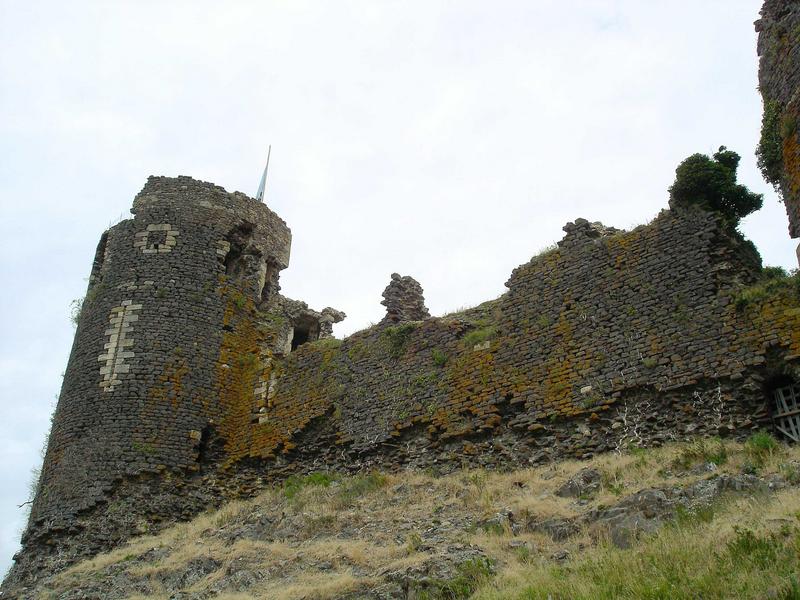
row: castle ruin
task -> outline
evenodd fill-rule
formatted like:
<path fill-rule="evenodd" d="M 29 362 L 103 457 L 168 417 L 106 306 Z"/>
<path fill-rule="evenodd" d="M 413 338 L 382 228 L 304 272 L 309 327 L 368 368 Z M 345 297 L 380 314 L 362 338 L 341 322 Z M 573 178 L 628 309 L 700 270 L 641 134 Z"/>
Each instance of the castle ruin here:
<path fill-rule="evenodd" d="M 107 230 L 100 239 L 54 419 L 40 481 L 19 555 L 4 584 L 10 590 L 144 533 L 239 497 L 247 497 L 292 474 L 324 470 L 357 471 L 372 468 L 432 467 L 444 472 L 466 466 L 501 468 L 650 445 L 702 435 L 744 437 L 761 428 L 800 436 L 780 415 L 779 398 L 800 396 L 800 299 L 793 288 L 760 289 L 761 263 L 756 251 L 717 214 L 694 208 L 671 208 L 633 231 L 621 231 L 582 219 L 567 224 L 557 248 L 534 257 L 513 271 L 500 298 L 441 318 L 429 316 L 419 282 L 394 273 L 383 295 L 387 313 L 381 323 L 338 341 L 331 328 L 345 313 L 329 307 L 318 311 L 280 294 L 279 273 L 289 265 L 291 234 L 287 225 L 261 202 L 188 177 L 151 177 L 133 202 L 132 217 Z M 760 80 L 765 103 L 777 101 L 782 116 L 796 114 L 797 42 L 780 32 L 795 31 L 799 12 L 781 2 L 767 0 L 759 26 Z M 783 128 L 780 180 L 793 238 L 800 234 L 796 131 Z"/>
<path fill-rule="evenodd" d="M 652 223 L 624 232 L 580 219 L 568 224 L 558 246 L 514 270 L 501 297 L 460 313 L 432 318 L 425 307 L 420 284 L 394 273 L 384 294 L 387 317 L 377 325 L 340 340 L 330 337 L 331 326 L 345 315 L 332 307 L 317 311 L 280 295 L 279 274 L 289 263 L 290 233 L 285 223 L 260 201 L 185 177 L 151 177 L 133 202 L 132 216 L 101 236 L 54 420 L 38 491 L 11 580 L 24 579 L 37 569 L 54 570 L 163 524 L 187 518 L 231 498 L 247 496 L 295 472 L 433 466 L 445 470 L 471 465 L 532 464 L 706 434 L 741 436 L 772 425 L 774 388 L 794 385 L 800 357 L 800 298 L 789 291 L 759 297 L 743 306 L 741 292 L 757 282 L 761 266 L 756 252 L 716 214 L 692 208 L 664 210 Z"/>

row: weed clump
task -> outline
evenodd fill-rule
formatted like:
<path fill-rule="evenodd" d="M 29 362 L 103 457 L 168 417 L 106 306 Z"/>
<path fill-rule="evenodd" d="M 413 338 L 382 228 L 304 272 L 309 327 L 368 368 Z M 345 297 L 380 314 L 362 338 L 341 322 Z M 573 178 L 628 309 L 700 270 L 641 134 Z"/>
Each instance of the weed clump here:
<path fill-rule="evenodd" d="M 456 575 L 451 579 L 434 579 L 413 584 L 417 587 L 415 597 L 421 600 L 467 600 L 481 586 L 491 579 L 494 574 L 494 566 L 493 561 L 485 557 L 477 557 L 464 562 L 456 566 Z"/>
<path fill-rule="evenodd" d="M 332 474 L 324 472 L 316 472 L 305 476 L 292 475 L 284 481 L 283 488 L 283 493 L 287 500 L 292 501 L 302 489 L 309 487 L 329 487 L 332 482 L 336 480 L 336 476 Z"/>
<path fill-rule="evenodd" d="M 645 368 L 652 369 L 656 367 L 658 363 L 657 359 L 652 357 L 647 357 L 642 360 L 642 363 Z"/>
<path fill-rule="evenodd" d="M 783 146 L 782 123 L 781 115 L 784 109 L 778 101 L 767 101 L 764 105 L 760 141 L 756 149 L 757 163 L 765 180 L 773 185 L 776 191 L 780 192 L 780 182 L 784 174 L 783 155 Z"/>
<path fill-rule="evenodd" d="M 795 270 L 788 274 L 782 267 L 765 267 L 762 271 L 760 280 L 754 284 L 739 291 L 734 297 L 734 305 L 739 312 L 751 305 L 760 303 L 770 298 L 784 294 L 800 297 L 800 271 Z"/>
<path fill-rule="evenodd" d="M 497 332 L 496 327 L 490 325 L 473 330 L 468 333 L 464 336 L 464 342 L 467 347 L 470 348 L 483 343 L 492 339 L 496 336 Z"/>
<path fill-rule="evenodd" d="M 311 343 L 313 346 L 319 349 L 328 350 L 334 350 L 339 348 L 343 344 L 342 340 L 332 337 L 325 338 L 321 338 Z"/>
<path fill-rule="evenodd" d="M 405 323 L 400 325 L 388 327 L 381 333 L 389 355 L 394 358 L 400 358 L 405 352 L 411 336 L 417 325 L 413 323 Z"/>
<path fill-rule="evenodd" d="M 448 360 L 448 356 L 441 350 L 437 348 L 433 348 L 431 352 L 433 362 L 436 366 L 441 367 L 445 366 Z"/>
<path fill-rule="evenodd" d="M 779 442 L 768 432 L 761 431 L 753 434 L 749 437 L 745 443 L 745 451 L 749 459 L 758 467 L 763 466 L 766 460 L 777 452 L 779 448 Z"/>
<path fill-rule="evenodd" d="M 701 438 L 682 448 L 672 462 L 673 467 L 683 470 L 689 470 L 693 465 L 710 463 L 719 466 L 728 461 L 728 452 L 722 440 L 716 439 L 711 441 Z"/>
<path fill-rule="evenodd" d="M 361 474 L 342 480 L 336 495 L 335 504 L 338 508 L 345 508 L 352 505 L 355 500 L 363 496 L 382 488 L 388 481 L 385 475 L 377 472 L 373 472 L 366 474 Z"/>
<path fill-rule="evenodd" d="M 83 308 L 89 306 L 99 295 L 104 288 L 104 284 L 99 283 L 90 286 L 85 296 L 81 298 L 73 299 L 70 303 L 70 319 L 74 327 L 77 327 L 80 320 Z"/>

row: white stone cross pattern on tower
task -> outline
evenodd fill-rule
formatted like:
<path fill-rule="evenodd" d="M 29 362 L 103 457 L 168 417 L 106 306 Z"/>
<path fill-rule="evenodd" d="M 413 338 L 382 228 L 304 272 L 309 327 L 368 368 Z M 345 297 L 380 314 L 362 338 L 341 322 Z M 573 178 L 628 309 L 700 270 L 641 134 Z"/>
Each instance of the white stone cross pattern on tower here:
<path fill-rule="evenodd" d="M 115 386 L 121 383 L 118 375 L 122 373 L 128 373 L 130 369 L 130 364 L 125 362 L 127 358 L 133 358 L 135 354 L 130 349 L 134 343 L 132 335 L 133 327 L 132 323 L 138 320 L 136 312 L 142 308 L 142 304 L 133 304 L 133 300 L 125 300 L 118 306 L 111 309 L 109 316 L 109 327 L 103 334 L 108 337 L 108 342 L 104 344 L 104 352 L 98 356 L 98 361 L 106 363 L 99 370 L 103 378 L 99 385 L 106 392 L 112 392 Z"/>

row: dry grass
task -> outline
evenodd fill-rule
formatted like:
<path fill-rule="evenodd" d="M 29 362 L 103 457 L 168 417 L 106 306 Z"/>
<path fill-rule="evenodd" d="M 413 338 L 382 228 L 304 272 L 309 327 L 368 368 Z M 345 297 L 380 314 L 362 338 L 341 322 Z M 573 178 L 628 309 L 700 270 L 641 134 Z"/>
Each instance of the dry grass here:
<path fill-rule="evenodd" d="M 716 473 L 758 469 L 761 474 L 780 473 L 791 480 L 793 464 L 800 464 L 800 447 L 757 450 L 741 444 L 707 441 L 601 456 L 589 462 L 569 461 L 505 473 L 471 470 L 440 477 L 416 471 L 392 475 L 371 474 L 353 477 L 323 476 L 295 480 L 292 489 L 274 488 L 247 502 L 236 502 L 153 536 L 140 537 L 123 547 L 76 565 L 48 580 L 44 597 L 55 597 L 93 581 L 101 584 L 121 574 L 139 585 L 129 598 L 168 598 L 176 592 L 164 583 L 203 559 L 214 559 L 209 572 L 202 572 L 180 589 L 188 593 L 209 593 L 216 598 L 330 599 L 377 585 L 387 573 L 402 571 L 429 560 L 454 543 L 477 547 L 495 562 L 498 575 L 476 592 L 479 598 L 548 598 L 537 590 L 549 590 L 552 598 L 646 597 L 649 591 L 634 584 L 649 574 L 635 551 L 617 550 L 593 541 L 585 530 L 560 543 L 541 533 L 514 534 L 508 525 L 486 529 L 475 525 L 509 510 L 516 518 L 570 518 L 595 507 L 612 505 L 622 497 L 648 487 L 685 486 L 710 474 L 694 466 L 716 460 Z M 669 527 L 637 548 L 656 564 L 660 559 L 690 565 L 736 539 L 735 526 L 744 523 L 758 533 L 780 531 L 800 513 L 800 493 L 793 487 L 768 498 L 743 498 L 724 504 L 711 521 L 686 528 Z M 579 500 L 558 497 L 554 492 L 569 478 L 588 465 L 602 472 L 602 484 L 595 494 Z M 762 573 L 747 573 L 735 583 L 747 598 L 751 585 L 779 585 Z M 616 597 L 597 583 L 599 569 L 618 564 L 614 581 Z M 239 570 L 257 574 L 254 584 L 238 590 L 229 580 Z M 554 552 L 567 550 L 574 558 L 564 567 L 550 559 Z M 257 516 L 271 519 L 254 538 L 240 534 L 256 528 Z M 708 580 L 687 579 L 716 598 Z"/>
<path fill-rule="evenodd" d="M 275 600 L 292 600 L 298 598 L 318 599 L 333 598 L 345 593 L 353 591 L 364 585 L 368 585 L 372 582 L 371 578 L 359 578 L 354 576 L 349 572 L 345 571 L 330 575 L 324 574 L 317 575 L 311 574 L 301 577 L 299 581 L 286 585 L 278 583 L 264 589 L 261 598 L 275 598 Z"/>
<path fill-rule="evenodd" d="M 538 559 L 532 563 L 511 565 L 497 578 L 477 593 L 474 598 L 489 600 L 520 598 L 563 599 L 710 598 L 781 598 L 788 600 L 800 597 L 800 587 L 792 587 L 792 577 L 800 566 L 800 497 L 797 489 L 783 490 L 771 498 L 742 498 L 726 506 L 711 522 L 678 527 L 667 527 L 630 550 L 621 550 L 605 544 L 588 547 L 567 565 L 557 565 L 550 561 Z M 746 530 L 753 533 L 755 541 L 750 542 Z M 774 550 L 776 555 L 772 561 L 768 555 Z"/>

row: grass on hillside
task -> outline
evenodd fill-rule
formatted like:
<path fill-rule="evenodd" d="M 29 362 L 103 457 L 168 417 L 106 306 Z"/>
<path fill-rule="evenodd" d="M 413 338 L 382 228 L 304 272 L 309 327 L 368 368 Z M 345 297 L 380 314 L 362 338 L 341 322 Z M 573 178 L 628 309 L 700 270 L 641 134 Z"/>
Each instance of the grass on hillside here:
<path fill-rule="evenodd" d="M 483 600 L 517 599 L 566 600 L 658 599 L 765 598 L 800 600 L 800 494 L 795 490 L 777 494 L 775 498 L 749 498 L 735 502 L 714 514 L 710 523 L 686 518 L 627 550 L 620 550 L 606 543 L 589 548 L 564 565 L 558 565 L 539 557 L 529 562 L 510 566 L 500 577 L 484 586 L 474 597 Z"/>
<path fill-rule="evenodd" d="M 87 582 L 102 585 L 126 580 L 131 598 L 164 599 L 175 597 L 174 577 L 201 561 L 213 559 L 211 570 L 178 586 L 182 592 L 223 599 L 266 598 L 278 600 L 356 598 L 384 582 L 387 575 L 417 569 L 457 547 L 480 550 L 482 555 L 459 563 L 449 579 L 435 580 L 415 592 L 418 600 L 497 599 L 710 598 L 768 598 L 800 600 L 800 489 L 792 486 L 772 494 L 737 495 L 695 513 L 679 513 L 675 522 L 626 550 L 616 549 L 585 528 L 560 543 L 537 531 L 514 534 L 507 523 L 491 521 L 499 513 L 511 511 L 517 520 L 573 517 L 593 509 L 612 505 L 626 496 L 647 487 L 684 486 L 719 473 L 779 473 L 792 485 L 800 484 L 800 448 L 777 444 L 772 437 L 758 434 L 743 444 L 710 439 L 599 457 L 587 462 L 569 461 L 504 473 L 470 470 L 439 477 L 435 473 L 367 474 L 346 477 L 326 472 L 297 476 L 251 500 L 236 502 L 153 536 L 138 538 L 123 547 L 78 564 L 46 581 L 40 597 L 56 598 L 85 589 Z M 601 489 L 585 498 L 561 498 L 554 493 L 568 478 L 589 465 L 602 472 Z M 241 569 L 265 575 L 255 583 L 232 583 Z M 253 536 L 253 524 L 265 519 L 268 523 Z"/>

